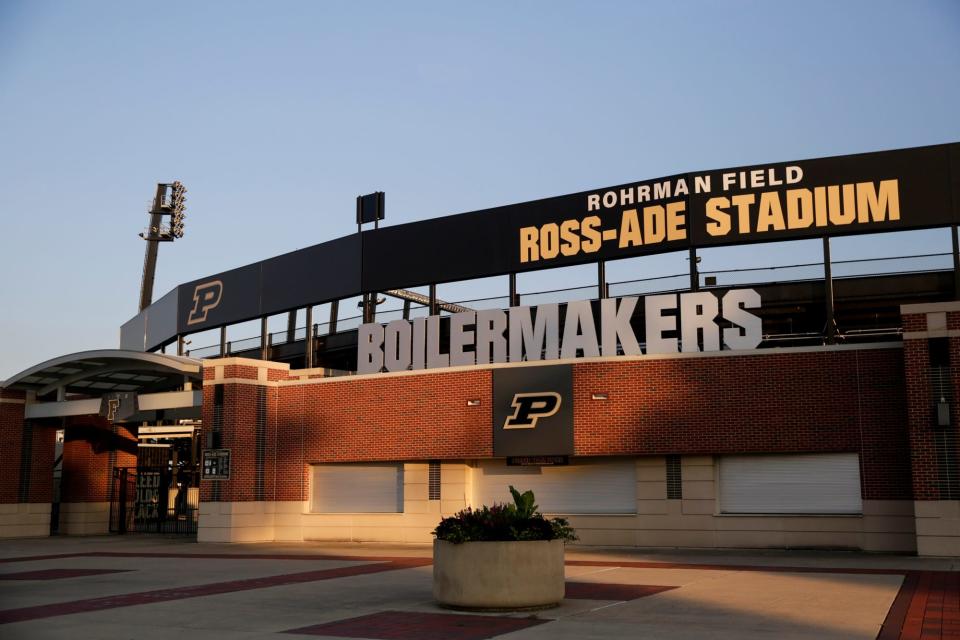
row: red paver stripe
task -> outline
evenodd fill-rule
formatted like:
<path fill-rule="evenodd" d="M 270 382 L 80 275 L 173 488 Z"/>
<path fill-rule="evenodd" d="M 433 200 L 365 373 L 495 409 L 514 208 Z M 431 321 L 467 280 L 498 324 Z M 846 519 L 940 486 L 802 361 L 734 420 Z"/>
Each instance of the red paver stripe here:
<path fill-rule="evenodd" d="M 118 569 L 85 569 L 79 568 L 75 569 L 65 568 L 59 569 L 49 569 L 11 573 L 0 573 L 0 580 L 51 580 L 116 573 L 131 571 L 130 570 Z"/>
<path fill-rule="evenodd" d="M 4 624 L 94 611 L 213 595 L 361 575 L 408 568 L 429 564 L 429 560 L 405 558 L 394 562 L 371 564 L 257 578 L 133 593 L 0 611 L 0 624 Z"/>
<path fill-rule="evenodd" d="M 56 554 L 44 555 L 0 558 L 0 563 L 8 563 L 23 562 L 38 561 L 54 559 L 59 559 L 79 557 L 90 554 L 84 553 L 67 553 L 65 554 Z"/>
<path fill-rule="evenodd" d="M 549 621 L 529 617 L 523 618 L 418 612 L 386 611 L 373 614 L 286 631 L 285 633 L 355 638 L 365 638 L 375 640 L 482 640 L 544 623 Z"/>
<path fill-rule="evenodd" d="M 566 588 L 565 597 L 569 599 L 581 599 L 627 601 L 636 599 L 678 588 L 675 586 L 645 585 L 602 583 L 572 582 L 566 582 Z"/>
<path fill-rule="evenodd" d="M 901 569 L 838 568 L 775 565 L 771 566 L 755 565 L 731 565 L 657 562 L 572 560 L 568 560 L 564 563 L 568 566 L 585 566 L 635 568 L 668 569 L 716 570 L 725 571 L 758 571 L 808 573 L 830 573 L 880 575 L 903 575 L 908 571 Z"/>
<path fill-rule="evenodd" d="M 907 573 L 895 599 L 888 612 L 876 640 L 896 640 L 900 638 L 902 628 L 919 581 L 918 572 L 911 571 Z"/>
<path fill-rule="evenodd" d="M 161 552 L 157 553 L 141 552 L 86 552 L 82 553 L 74 553 L 0 558 L 0 563 L 28 562 L 70 558 L 86 557 L 147 558 L 196 558 L 200 559 L 261 560 L 298 560 L 374 562 L 382 562 L 401 561 L 414 558 L 409 557 L 379 556 L 329 555 L 305 554 L 274 554 L 198 553 L 183 553 Z"/>

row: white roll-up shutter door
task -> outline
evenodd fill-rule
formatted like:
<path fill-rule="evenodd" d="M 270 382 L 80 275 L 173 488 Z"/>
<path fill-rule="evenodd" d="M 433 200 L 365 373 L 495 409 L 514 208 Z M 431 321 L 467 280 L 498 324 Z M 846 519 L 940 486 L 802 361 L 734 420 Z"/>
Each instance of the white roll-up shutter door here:
<path fill-rule="evenodd" d="M 366 513 L 403 512 L 403 464 L 321 464 L 312 466 L 312 486 L 311 511 L 319 513 Z"/>
<path fill-rule="evenodd" d="M 497 503 L 512 503 L 513 499 L 509 491 L 511 485 L 520 491 L 532 490 L 542 513 L 554 514 L 636 513 L 636 482 L 635 463 L 633 459 L 589 459 L 572 461 L 568 466 L 507 466 L 503 460 L 480 461 L 473 474 L 473 503 L 475 507 Z"/>
<path fill-rule="evenodd" d="M 726 456 L 720 459 L 719 495 L 721 512 L 751 514 L 774 513 L 823 514 L 855 514 L 862 513 L 859 461 L 858 454 L 837 454 Z"/>

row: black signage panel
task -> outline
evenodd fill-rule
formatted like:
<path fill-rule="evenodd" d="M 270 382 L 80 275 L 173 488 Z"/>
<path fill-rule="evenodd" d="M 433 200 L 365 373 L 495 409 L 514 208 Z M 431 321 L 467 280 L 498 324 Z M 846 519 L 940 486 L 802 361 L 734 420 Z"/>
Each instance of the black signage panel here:
<path fill-rule="evenodd" d="M 960 222 L 960 142 L 942 145 L 682 174 L 367 231 L 181 285 L 174 296 L 151 306 L 149 310 L 177 304 L 176 333 L 190 333 L 363 293 L 483 277 L 700 247 L 947 226 Z M 145 330 L 147 349 L 174 338 L 168 311 L 154 317 L 148 312 L 145 324 L 131 321 L 123 328 L 122 345 L 140 345 Z"/>
<path fill-rule="evenodd" d="M 260 285 L 261 263 L 255 263 L 185 284 L 179 286 L 178 303 L 178 325 L 180 333 L 191 333 L 233 322 L 238 322 L 258 317 L 260 313 Z"/>
<path fill-rule="evenodd" d="M 572 366 L 568 365 L 494 369 L 493 374 L 493 454 L 497 457 L 536 457 L 541 458 L 572 455 L 574 451 L 573 400 Z"/>
<path fill-rule="evenodd" d="M 316 304 L 355 295 L 361 291 L 360 274 L 360 260 L 361 240 L 359 233 L 272 258 L 262 263 L 261 295 L 261 315 L 267 315 L 304 307 L 308 304 Z"/>
<path fill-rule="evenodd" d="M 230 480 L 230 468 L 231 456 L 230 449 L 204 449 L 203 455 L 202 480 Z"/>
<path fill-rule="evenodd" d="M 148 349 L 164 344 L 171 336 L 175 336 L 178 332 L 179 294 L 179 287 L 172 290 L 146 309 L 146 344 Z"/>
<path fill-rule="evenodd" d="M 725 169 L 706 173 L 713 189 L 707 193 L 692 193 L 689 200 L 692 214 L 693 245 L 698 247 L 787 240 L 937 227 L 956 223 L 958 214 L 951 197 L 950 147 L 960 148 L 960 144 L 928 147 Z"/>

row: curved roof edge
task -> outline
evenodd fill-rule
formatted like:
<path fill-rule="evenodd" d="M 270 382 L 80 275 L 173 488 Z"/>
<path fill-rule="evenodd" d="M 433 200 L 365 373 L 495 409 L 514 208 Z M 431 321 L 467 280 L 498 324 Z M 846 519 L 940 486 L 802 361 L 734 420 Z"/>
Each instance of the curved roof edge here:
<path fill-rule="evenodd" d="M 146 368 L 173 373 L 198 376 L 202 368 L 201 361 L 190 357 L 116 349 L 102 349 L 78 352 L 53 358 L 33 366 L 0 382 L 1 388 L 14 388 L 19 384 L 26 387 L 25 379 L 45 373 L 52 373 L 62 367 L 78 366 L 82 369 L 85 364 L 89 365 L 91 361 L 101 363 L 103 367 L 109 364 L 114 371 L 124 369 L 127 364 L 130 370 Z"/>

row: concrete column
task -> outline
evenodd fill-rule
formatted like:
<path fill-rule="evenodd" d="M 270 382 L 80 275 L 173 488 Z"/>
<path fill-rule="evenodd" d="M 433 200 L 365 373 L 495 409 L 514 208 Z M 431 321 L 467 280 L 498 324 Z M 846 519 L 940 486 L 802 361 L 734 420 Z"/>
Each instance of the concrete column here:
<path fill-rule="evenodd" d="M 280 363 L 239 358 L 228 358 L 214 361 L 204 367 L 203 440 L 205 448 L 229 449 L 231 453 L 229 480 L 201 480 L 198 541 L 239 542 L 270 541 L 275 540 L 274 525 L 277 503 L 277 465 L 286 462 L 277 458 L 277 382 L 287 376 L 290 366 Z"/>

